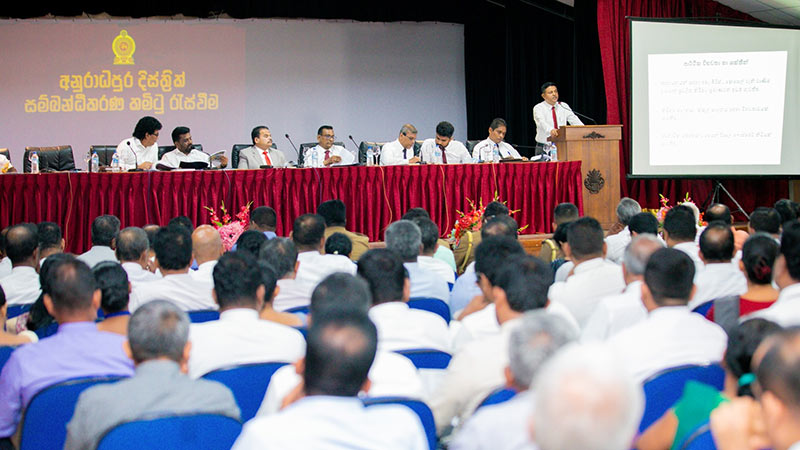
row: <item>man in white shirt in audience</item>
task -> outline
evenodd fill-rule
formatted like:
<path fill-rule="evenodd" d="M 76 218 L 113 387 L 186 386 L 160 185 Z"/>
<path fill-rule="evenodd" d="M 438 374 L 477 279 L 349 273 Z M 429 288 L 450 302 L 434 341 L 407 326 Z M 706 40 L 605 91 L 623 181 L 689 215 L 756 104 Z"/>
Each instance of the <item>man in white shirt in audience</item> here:
<path fill-rule="evenodd" d="M 648 312 L 647 319 L 621 331 L 607 341 L 612 351 L 621 358 L 628 373 L 641 383 L 665 369 L 690 364 L 704 365 L 721 361 L 727 344 L 727 335 L 718 325 L 691 311 L 687 306 L 696 289 L 693 284 L 694 274 L 694 264 L 685 253 L 675 249 L 663 248 L 652 254 L 646 266 L 642 288 L 642 300 Z"/>
<path fill-rule="evenodd" d="M 309 331 L 306 356 L 299 368 L 303 375 L 303 382 L 290 405 L 278 414 L 255 418 L 247 423 L 233 447 L 234 450 L 243 450 L 269 448 L 353 448 L 423 450 L 430 448 L 421 423 L 416 413 L 401 405 L 366 407 L 358 397 L 359 391 L 370 392 L 368 373 L 376 354 L 378 338 L 376 328 L 365 314 L 353 311 L 334 311 L 317 316 Z"/>
<path fill-rule="evenodd" d="M 566 125 L 584 125 L 581 121 L 567 104 L 558 101 L 559 95 L 555 83 L 551 82 L 546 82 L 541 87 L 541 96 L 544 100 L 533 107 L 533 116 L 536 127 L 536 154 L 542 153 L 544 146 L 548 144 L 548 138 L 557 137 L 559 127 Z"/>
<path fill-rule="evenodd" d="M 617 264 L 621 263 L 626 246 L 631 242 L 631 233 L 628 225 L 632 217 L 641 212 L 641 208 L 637 201 L 627 197 L 623 197 L 619 202 L 616 209 L 616 213 L 619 224 L 625 226 L 620 232 L 607 236 L 605 239 L 607 247 L 606 259 Z"/>
<path fill-rule="evenodd" d="M 208 164 L 211 168 L 210 156 L 201 150 L 193 148 L 193 142 L 189 127 L 179 126 L 172 131 L 172 139 L 175 146 L 175 149 L 164 154 L 158 162 L 157 169 L 162 170 L 180 169 L 180 163 L 185 162 L 189 163 L 200 162 Z M 220 159 L 220 167 L 227 167 L 227 158 L 223 154 Z"/>
<path fill-rule="evenodd" d="M 0 233 L 0 279 L 11 274 L 12 268 L 12 264 L 6 253 L 6 235 L 10 226 L 1 230 Z"/>
<path fill-rule="evenodd" d="M 419 217 L 412 221 L 419 227 L 421 234 L 422 250 L 421 254 L 417 257 L 417 264 L 421 269 L 435 274 L 451 286 L 455 283 L 455 272 L 451 266 L 442 260 L 434 257 L 435 252 L 437 251 L 439 235 L 439 228 L 434 222 L 427 218 Z"/>
<path fill-rule="evenodd" d="M 158 299 L 171 301 L 186 311 L 218 309 L 212 297 L 213 283 L 195 280 L 189 273 L 192 257 L 192 244 L 190 231 L 183 226 L 175 225 L 170 225 L 160 229 L 155 237 L 154 247 L 156 255 L 155 265 L 164 277 L 155 281 L 140 283 L 133 288 L 130 298 L 129 310 L 133 312 L 141 305 L 150 301 Z"/>
<path fill-rule="evenodd" d="M 402 261 L 396 253 L 386 249 L 371 249 L 358 261 L 358 274 L 366 280 L 371 292 L 373 305 L 368 314 L 378 328 L 380 349 L 392 351 L 425 348 L 449 352 L 450 342 L 447 323 L 442 317 L 432 312 L 410 308 L 407 303 L 409 299 L 410 283 Z"/>
<path fill-rule="evenodd" d="M 414 154 L 414 146 L 417 135 L 417 130 L 412 124 L 406 124 L 402 126 L 397 140 L 387 143 L 382 146 L 380 157 L 380 164 L 385 166 L 394 165 L 405 165 L 416 164 L 420 162 L 420 158 Z"/>
<path fill-rule="evenodd" d="M 53 222 L 46 221 L 37 224 L 38 245 L 39 253 L 39 266 L 41 267 L 46 259 L 53 254 L 62 253 L 65 247 L 65 241 L 63 238 L 61 227 Z"/>
<path fill-rule="evenodd" d="M 404 262 L 404 266 L 408 273 L 410 281 L 410 299 L 421 298 L 434 298 L 447 302 L 449 295 L 449 289 L 445 280 L 436 273 L 421 267 L 417 261 L 419 255 L 423 248 L 419 227 L 411 221 L 401 220 L 391 224 L 385 231 L 385 238 L 386 248 L 396 253 Z"/>
<path fill-rule="evenodd" d="M 266 293 L 261 274 L 256 259 L 246 252 L 229 252 L 222 256 L 214 269 L 214 286 L 213 295 L 220 308 L 220 319 L 191 325 L 190 338 L 192 346 L 189 362 L 189 376 L 196 378 L 219 368 L 252 363 L 273 362 L 282 362 L 291 363 L 302 357 L 305 352 L 305 342 L 301 333 L 293 328 L 273 322 L 259 319 L 259 312 L 263 305 Z"/>
<path fill-rule="evenodd" d="M 303 167 L 326 167 L 344 165 L 350 165 L 356 162 L 354 155 L 343 146 L 334 145 L 335 137 L 333 127 L 329 125 L 322 125 L 318 130 L 317 137 L 318 145 L 311 148 L 306 149 L 303 156 Z M 318 162 L 314 166 L 314 160 Z"/>
<path fill-rule="evenodd" d="M 666 243 L 669 248 L 674 248 L 683 252 L 689 256 L 695 265 L 695 277 L 704 269 L 704 264 L 699 255 L 699 245 L 695 242 L 697 230 L 697 223 L 692 209 L 686 206 L 679 205 L 670 209 L 665 216 L 663 224 L 663 236 Z"/>
<path fill-rule="evenodd" d="M 124 170 L 136 169 L 149 170 L 153 169 L 158 159 L 158 147 L 157 142 L 162 125 L 156 118 L 149 116 L 144 116 L 137 123 L 131 137 L 124 140 L 117 146 L 117 151 L 120 162 L 120 167 Z"/>
<path fill-rule="evenodd" d="M 7 305 L 11 306 L 16 305 L 33 304 L 41 294 L 41 289 L 38 271 L 39 267 L 38 238 L 38 231 L 35 225 L 27 223 L 22 223 L 8 228 L 5 239 L 6 251 L 12 265 L 12 270 L 10 274 L 0 280 L 0 285 L 5 293 Z"/>
<path fill-rule="evenodd" d="M 775 261 L 773 271 L 773 280 L 780 290 L 778 300 L 768 308 L 756 312 L 746 317 L 758 317 L 773 321 L 784 327 L 800 325 L 800 224 L 796 221 L 784 224 L 781 240 L 780 253 Z"/>
<path fill-rule="evenodd" d="M 744 273 L 740 270 L 737 264 L 731 262 L 734 255 L 734 236 L 730 226 L 720 221 L 715 221 L 708 224 L 701 234 L 699 247 L 701 259 L 704 263 L 704 270 L 695 276 L 696 293 L 688 305 L 691 310 L 711 301 L 725 297 L 737 297 L 746 292 L 748 287 Z"/>
<path fill-rule="evenodd" d="M 604 341 L 622 330 L 646 319 L 648 315 L 641 298 L 641 288 L 644 278 L 645 267 L 651 255 L 665 245 L 653 234 L 639 234 L 632 239 L 631 243 L 627 246 L 622 263 L 622 269 L 626 287 L 623 293 L 605 297 L 600 301 L 583 329 L 581 339 L 585 341 L 597 340 Z"/>
<path fill-rule="evenodd" d="M 607 246 L 603 239 L 603 231 L 596 219 L 589 217 L 584 217 L 571 223 L 567 233 L 567 242 L 563 246 L 566 254 L 571 257 L 574 264 L 573 275 L 569 276 L 566 281 L 554 283 L 549 292 L 549 299 L 553 302 L 560 303 L 567 307 L 583 329 L 602 296 L 621 293 L 625 286 L 621 267 L 604 259 Z"/>
<path fill-rule="evenodd" d="M 444 121 L 436 125 L 436 137 L 427 139 L 422 144 L 420 151 L 420 156 L 421 160 L 427 163 L 444 164 L 464 164 L 472 162 L 472 158 L 465 146 L 460 142 L 453 139 L 454 127 L 451 123 Z"/>
<path fill-rule="evenodd" d="M 259 259 L 269 264 L 274 270 L 278 278 L 277 283 L 278 292 L 273 301 L 273 308 L 280 312 L 293 308 L 307 306 L 309 305 L 311 295 L 306 286 L 298 283 L 295 277 L 298 265 L 296 248 L 291 239 L 277 237 L 264 243 L 259 254 Z"/>
<path fill-rule="evenodd" d="M 197 270 L 190 271 L 190 275 L 194 278 L 200 281 L 213 283 L 212 273 L 217 262 L 224 253 L 224 249 L 219 232 L 210 225 L 200 225 L 192 233 L 192 256 L 197 265 Z"/>
<path fill-rule="evenodd" d="M 455 271 L 457 270 L 455 261 L 454 252 L 451 250 L 449 241 L 442 239 L 438 240 L 437 248 L 433 256 L 435 258 L 445 262 Z M 419 207 L 415 207 L 409 209 L 401 218 L 405 220 L 410 220 L 414 221 L 418 218 L 424 218 L 432 220 L 429 213 L 423 208 Z"/>
<path fill-rule="evenodd" d="M 86 252 L 76 257 L 87 264 L 90 268 L 99 263 L 105 261 L 117 262 L 116 256 L 113 249 L 115 240 L 120 228 L 120 221 L 116 216 L 110 215 L 102 215 L 95 218 L 91 227 L 91 235 L 92 247 Z"/>
<path fill-rule="evenodd" d="M 147 270 L 148 262 L 149 241 L 146 233 L 143 229 L 136 227 L 127 227 L 119 232 L 116 242 L 115 254 L 121 265 L 128 275 L 128 279 L 132 286 L 138 285 L 139 283 L 157 280 L 161 277 Z"/>
<path fill-rule="evenodd" d="M 528 390 L 537 372 L 550 357 L 567 344 L 577 339 L 576 329 L 562 318 L 553 316 L 542 310 L 526 312 L 519 324 L 511 333 L 509 340 L 509 363 L 504 372 L 506 387 L 518 392 L 511 400 L 498 404 L 482 407 L 465 423 L 448 447 L 453 450 L 465 449 L 484 450 L 513 450 L 531 448 L 528 427 L 528 421 L 532 411 L 532 392 Z"/>
<path fill-rule="evenodd" d="M 472 154 L 473 160 L 479 162 L 493 162 L 495 150 L 498 153 L 499 159 L 521 159 L 522 157 L 514 147 L 503 141 L 507 131 L 507 126 L 505 120 L 501 118 L 495 118 L 491 123 L 489 127 L 489 134 L 488 138 L 480 142 L 473 147 Z"/>
<path fill-rule="evenodd" d="M 324 254 L 325 230 L 325 220 L 317 214 L 304 214 L 295 219 L 293 226 L 292 239 L 296 247 L 298 266 L 295 279 L 297 283 L 305 288 L 309 298 L 317 284 L 328 275 L 337 272 L 343 272 L 354 275 L 356 271 L 356 266 L 348 257 L 341 255 L 330 255 Z"/>

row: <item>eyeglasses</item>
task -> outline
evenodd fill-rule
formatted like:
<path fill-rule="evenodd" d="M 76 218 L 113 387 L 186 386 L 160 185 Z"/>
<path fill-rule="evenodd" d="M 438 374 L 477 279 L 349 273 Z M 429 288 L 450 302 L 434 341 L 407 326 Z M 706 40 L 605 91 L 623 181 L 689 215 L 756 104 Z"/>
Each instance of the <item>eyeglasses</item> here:
<path fill-rule="evenodd" d="M 320 136 L 324 139 L 334 140 L 337 137 L 334 135 L 322 135 Z"/>

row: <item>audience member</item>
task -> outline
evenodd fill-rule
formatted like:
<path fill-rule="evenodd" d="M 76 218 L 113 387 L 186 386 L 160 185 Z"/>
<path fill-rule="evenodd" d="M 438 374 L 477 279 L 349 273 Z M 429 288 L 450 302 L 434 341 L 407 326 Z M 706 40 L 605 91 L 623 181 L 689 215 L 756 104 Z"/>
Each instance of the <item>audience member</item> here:
<path fill-rule="evenodd" d="M 101 300 L 100 304 L 104 317 L 103 321 L 97 324 L 98 330 L 114 333 L 126 336 L 130 315 L 128 309 L 129 297 L 131 288 L 126 271 L 118 263 L 106 261 L 96 265 L 92 270 L 97 286 L 101 293 Z"/>
<path fill-rule="evenodd" d="M 695 290 L 693 284 L 694 266 L 688 255 L 678 250 L 664 248 L 652 254 L 646 265 L 641 295 L 643 303 L 648 312 L 646 319 L 616 334 L 607 341 L 621 359 L 627 372 L 640 382 L 665 369 L 688 364 L 707 364 L 720 361 L 725 350 L 726 342 L 725 332 L 717 325 L 690 311 L 687 305 Z"/>
<path fill-rule="evenodd" d="M 410 283 L 410 298 L 434 298 L 447 302 L 450 292 L 446 282 L 438 273 L 427 270 L 419 265 L 417 260 L 423 248 L 420 228 L 413 222 L 405 220 L 400 220 L 389 225 L 385 232 L 385 241 L 387 249 L 394 252 L 403 260 L 405 269 L 408 271 Z"/>
<path fill-rule="evenodd" d="M 780 248 L 780 252 L 775 261 L 773 269 L 773 281 L 780 291 L 777 301 L 770 307 L 754 313 L 749 317 L 761 317 L 785 327 L 800 325 L 800 223 L 793 222 L 784 224 Z"/>
<path fill-rule="evenodd" d="M 86 252 L 78 256 L 78 259 L 84 262 L 91 267 L 103 261 L 117 261 L 114 250 L 116 237 L 120 230 L 120 221 L 116 216 L 110 215 L 102 215 L 95 218 L 91 227 L 91 235 L 92 247 Z"/>
<path fill-rule="evenodd" d="M 272 267 L 278 277 L 277 285 L 278 291 L 273 302 L 273 308 L 280 312 L 294 308 L 308 306 L 311 295 L 307 288 L 296 280 L 296 272 L 298 265 L 296 247 L 291 239 L 279 237 L 268 241 L 263 244 L 259 253 L 259 259 L 264 261 Z"/>
<path fill-rule="evenodd" d="M 25 330 L 17 334 L 12 334 L 5 331 L 5 329 L 0 329 L 0 347 L 16 346 L 38 341 L 38 337 L 34 332 Z M 5 324 L 7 319 L 7 307 L 5 293 L 0 285 L 0 323 Z"/>
<path fill-rule="evenodd" d="M 172 303 L 156 300 L 140 307 L 130 319 L 128 330 L 128 339 L 124 345 L 125 350 L 135 363 L 135 374 L 132 378 L 115 383 L 96 386 L 86 390 L 79 397 L 72 420 L 68 423 L 65 450 L 95 448 L 105 433 L 118 425 L 126 422 L 175 415 L 213 414 L 227 416 L 238 420 L 241 414 L 230 390 L 217 382 L 205 380 L 193 380 L 186 376 L 187 363 L 192 345 L 188 340 L 189 322 L 187 315 Z"/>
<path fill-rule="evenodd" d="M 8 306 L 34 303 L 41 293 L 41 287 L 37 271 L 39 267 L 38 238 L 37 228 L 34 224 L 24 223 L 9 227 L 5 240 L 6 246 L 6 253 L 12 264 L 12 273 L 0 280 L 0 286 L 5 291 L 6 301 Z"/>
<path fill-rule="evenodd" d="M 614 354 L 598 344 L 573 345 L 559 353 L 547 362 L 536 378 L 531 388 L 533 392 L 533 413 L 529 422 L 533 439 L 540 450 L 622 450 L 630 448 L 644 409 L 644 395 L 639 383 L 623 371 Z"/>
<path fill-rule="evenodd" d="M 62 236 L 62 230 L 55 222 L 40 222 L 37 226 L 37 230 L 39 257 L 39 267 L 43 263 L 46 258 L 53 254 L 62 253 L 65 247 L 65 242 Z"/>
<path fill-rule="evenodd" d="M 448 264 L 454 272 L 457 270 L 453 251 L 450 246 L 450 242 L 444 239 L 439 238 L 437 242 L 437 247 L 433 257 L 442 261 Z M 408 210 L 400 219 L 414 221 L 421 218 L 432 220 L 428 212 L 424 209 L 420 207 L 415 207 Z"/>
<path fill-rule="evenodd" d="M 238 251 L 227 253 L 221 257 L 213 272 L 214 286 L 213 295 L 220 308 L 220 320 L 194 324 L 191 327 L 190 340 L 192 344 L 188 374 L 195 379 L 218 368 L 236 365 L 265 362 L 293 362 L 302 357 L 305 350 L 305 343 L 300 332 L 289 327 L 265 320 L 259 320 L 259 312 L 264 304 L 265 288 L 261 272 L 256 260 L 247 252 Z"/>
<path fill-rule="evenodd" d="M 699 255 L 699 247 L 695 240 L 697 233 L 697 222 L 693 213 L 692 209 L 684 205 L 678 205 L 667 212 L 664 218 L 663 227 L 663 235 L 666 243 L 669 248 L 674 248 L 683 252 L 691 258 L 695 266 L 695 274 L 699 274 L 704 269 L 704 265 Z"/>
<path fill-rule="evenodd" d="M 767 233 L 777 240 L 780 241 L 781 221 L 781 216 L 774 208 L 758 207 L 751 213 L 748 228 L 749 233 L 752 234 L 759 232 Z"/>
<path fill-rule="evenodd" d="M 350 257 L 353 261 L 357 261 L 363 253 L 369 250 L 369 239 L 366 235 L 349 231 L 346 228 L 346 205 L 340 200 L 336 199 L 323 202 L 317 208 L 317 214 L 322 217 L 325 223 L 325 231 L 324 235 L 326 240 L 335 233 L 339 233 L 343 234 L 349 238 L 352 244 L 352 250 Z"/>
<path fill-rule="evenodd" d="M 171 301 L 186 311 L 217 309 L 217 305 L 212 298 L 212 284 L 204 281 L 198 281 L 188 273 L 192 260 L 192 248 L 191 231 L 179 225 L 172 225 L 159 230 L 155 240 L 156 266 L 164 277 L 154 281 L 140 283 L 134 286 L 130 297 L 129 308 L 133 312 L 140 306 L 152 300 L 161 299 Z"/>
<path fill-rule="evenodd" d="M 250 223 L 248 229 L 252 230 L 261 231 L 268 239 L 272 239 L 276 237 L 277 215 L 274 209 L 268 206 L 259 206 L 250 213 Z"/>
<path fill-rule="evenodd" d="M 791 201 L 788 199 L 779 199 L 773 206 L 781 216 L 781 223 L 783 228 L 787 222 L 792 222 L 797 220 L 797 215 L 795 211 Z"/>
<path fill-rule="evenodd" d="M 255 258 L 257 258 L 262 244 L 268 240 L 261 232 L 253 230 L 247 230 L 242 233 L 237 240 L 234 251 L 243 251 L 248 253 Z"/>
<path fill-rule="evenodd" d="M 579 211 L 575 205 L 571 203 L 560 203 L 555 207 L 553 217 L 552 226 L 553 232 L 562 224 L 571 222 L 579 218 Z M 540 253 L 539 258 L 548 263 L 552 263 L 559 259 L 563 259 L 564 255 L 562 249 L 553 238 L 542 241 L 542 247 Z"/>
<path fill-rule="evenodd" d="M 532 392 L 528 390 L 537 372 L 548 359 L 564 346 L 577 338 L 575 328 L 564 319 L 552 316 L 543 311 L 533 311 L 525 314 L 518 327 L 513 330 L 509 338 L 509 363 L 505 370 L 506 386 L 518 392 L 510 401 L 481 408 L 466 422 L 449 446 L 451 450 L 466 449 L 520 449 L 529 447 L 529 436 L 527 423 L 532 411 Z"/>
<path fill-rule="evenodd" d="M 11 274 L 12 270 L 12 264 L 6 253 L 6 235 L 10 227 L 6 227 L 0 231 L 0 279 Z"/>
<path fill-rule="evenodd" d="M 327 276 L 333 273 L 340 272 L 355 274 L 356 267 L 349 258 L 341 255 L 323 255 L 325 236 L 325 223 L 322 216 L 314 214 L 304 214 L 295 219 L 293 227 L 292 239 L 297 250 L 298 267 L 296 271 L 296 282 L 304 287 L 309 298 L 317 284 Z"/>
<path fill-rule="evenodd" d="M 420 269 L 433 273 L 446 282 L 451 286 L 455 283 L 455 272 L 450 265 L 440 259 L 435 258 L 434 256 L 438 246 L 439 232 L 438 226 L 432 221 L 426 218 L 418 218 L 411 221 L 419 227 L 421 235 L 422 250 L 420 254 L 417 258 L 417 262 Z"/>
<path fill-rule="evenodd" d="M 700 250 L 700 257 L 704 264 L 704 270 L 695 276 L 696 291 L 688 305 L 690 309 L 694 309 L 701 305 L 716 299 L 731 297 L 731 301 L 747 291 L 747 280 L 737 264 L 731 262 L 735 252 L 734 236 L 729 225 L 719 220 L 708 224 L 701 234 L 699 246 Z"/>
<path fill-rule="evenodd" d="M 704 215 L 704 220 L 709 224 L 716 221 L 720 221 L 729 227 L 733 235 L 734 241 L 734 253 L 741 251 L 744 244 L 749 235 L 746 231 L 738 230 L 733 226 L 733 219 L 729 208 L 725 204 L 717 203 L 710 206 L 706 211 Z"/>
<path fill-rule="evenodd" d="M 161 227 L 157 225 L 153 224 L 148 224 L 141 228 L 146 232 L 149 243 L 148 258 L 148 265 L 144 268 L 152 272 L 156 272 L 155 261 L 155 253 L 154 248 L 155 238 L 157 234 Z"/>
<path fill-rule="evenodd" d="M 460 275 L 465 272 L 468 265 L 474 261 L 474 251 L 480 243 L 482 232 L 472 231 L 466 231 L 462 236 L 458 244 L 453 251 L 458 273 Z M 509 215 L 509 209 L 504 203 L 493 201 L 486 205 L 482 219 L 482 226 L 497 215 Z"/>
<path fill-rule="evenodd" d="M 659 227 L 658 219 L 652 213 L 646 212 L 635 214 L 630 220 L 628 226 L 632 237 L 641 234 L 647 234 L 658 235 Z"/>
<path fill-rule="evenodd" d="M 624 255 L 625 249 L 631 240 L 631 232 L 629 228 L 630 221 L 634 215 L 641 213 L 641 207 L 637 201 L 627 197 L 623 197 L 618 204 L 616 208 L 616 213 L 619 226 L 624 227 L 617 233 L 608 235 L 605 239 L 607 248 L 606 259 L 615 263 L 620 264 Z"/>
<path fill-rule="evenodd" d="M 44 304 L 59 324 L 58 333 L 33 345 L 24 346 L 14 351 L 2 371 L 0 380 L 0 437 L 10 437 L 15 431 L 22 412 L 36 393 L 47 387 L 72 378 L 105 375 L 131 376 L 133 372 L 133 363 L 123 352 L 124 337 L 116 334 L 98 331 L 94 322 L 101 298 L 101 292 L 97 288 L 95 280 L 89 267 L 81 261 L 70 257 L 57 261 L 48 273 L 50 293 L 44 295 Z"/>
<path fill-rule="evenodd" d="M 192 221 L 189 217 L 185 216 L 176 216 L 169 221 L 167 226 L 180 226 L 188 230 L 191 234 L 194 230 L 194 226 Z"/>
<path fill-rule="evenodd" d="M 265 291 L 264 298 L 264 303 L 259 313 L 259 318 L 265 320 L 292 327 L 298 327 L 306 325 L 307 319 L 307 315 L 302 313 L 292 313 L 277 311 L 274 308 L 274 299 L 276 295 L 280 290 L 277 286 L 278 277 L 274 268 L 263 260 L 257 261 Z"/>
<path fill-rule="evenodd" d="M 325 243 L 325 254 L 341 255 L 344 256 L 351 257 L 353 248 L 352 241 L 343 233 L 336 232 L 327 237 Z"/>
<path fill-rule="evenodd" d="M 316 318 L 309 331 L 306 355 L 302 364 L 298 365 L 303 375 L 302 392 L 298 394 L 299 398 L 278 414 L 255 418 L 247 423 L 232 449 L 239 450 L 270 448 L 334 448 L 429 449 L 422 426 L 417 416 L 409 409 L 403 406 L 366 407 L 358 397 L 360 391 L 368 392 L 370 387 L 368 373 L 375 357 L 378 338 L 376 328 L 365 314 L 358 314 L 351 311 L 330 311 Z"/>
<path fill-rule="evenodd" d="M 420 159 L 416 154 L 415 143 L 418 131 L 412 124 L 404 124 L 401 128 L 397 139 L 382 146 L 380 156 L 380 165 L 386 166 L 393 165 L 405 165 L 418 164 Z"/>
<path fill-rule="evenodd" d="M 213 271 L 219 259 L 224 253 L 224 249 L 220 234 L 216 229 L 209 225 L 200 225 L 191 233 L 192 249 L 192 257 L 197 266 L 197 270 L 188 272 L 195 279 L 209 283 L 213 283 Z M 259 253 L 257 248 L 254 257 Z"/>
<path fill-rule="evenodd" d="M 34 303 L 32 304 L 28 313 L 18 316 L 16 326 L 16 330 L 25 329 L 36 332 L 42 338 L 55 334 L 58 326 L 54 318 L 49 312 L 45 305 L 44 298 L 44 294 L 53 295 L 52 288 L 48 283 L 54 279 L 50 274 L 50 270 L 60 264 L 61 262 L 75 259 L 75 256 L 67 253 L 59 253 L 52 255 L 47 259 L 41 267 L 38 277 L 41 293 Z"/>
<path fill-rule="evenodd" d="M 623 330 L 646 319 L 647 311 L 642 303 L 641 290 L 644 279 L 645 268 L 652 254 L 659 249 L 664 248 L 664 244 L 652 234 L 641 234 L 634 237 L 626 248 L 622 264 L 622 271 L 626 286 L 623 293 L 605 297 L 600 301 L 583 329 L 581 339 L 585 341 L 597 340 L 603 341 Z"/>
<path fill-rule="evenodd" d="M 150 244 L 147 233 L 143 229 L 135 227 L 127 227 L 119 232 L 116 242 L 116 248 L 115 252 L 116 258 L 120 261 L 122 268 L 126 271 L 129 281 L 133 285 L 143 282 L 153 281 L 162 278 L 148 270 L 149 262 L 149 256 Z"/>
<path fill-rule="evenodd" d="M 550 289 L 548 296 L 551 301 L 558 302 L 566 306 L 581 326 L 585 326 L 599 301 L 603 296 L 617 294 L 623 291 L 625 285 L 621 267 L 604 259 L 607 246 L 603 239 L 603 230 L 595 218 L 585 217 L 571 223 L 567 231 L 567 242 L 565 246 L 565 252 L 571 259 L 574 264 L 573 273 L 566 281 L 554 283 Z"/>

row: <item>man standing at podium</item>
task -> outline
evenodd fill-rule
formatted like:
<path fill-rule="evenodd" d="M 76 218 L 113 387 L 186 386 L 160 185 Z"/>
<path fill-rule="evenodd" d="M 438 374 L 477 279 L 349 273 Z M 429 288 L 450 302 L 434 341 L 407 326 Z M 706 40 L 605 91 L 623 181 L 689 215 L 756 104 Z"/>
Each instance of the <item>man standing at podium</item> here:
<path fill-rule="evenodd" d="M 533 115 L 536 126 L 536 144 L 535 155 L 543 154 L 545 148 L 548 144 L 548 138 L 558 136 L 558 127 L 566 125 L 584 125 L 577 116 L 567 104 L 559 101 L 558 91 L 556 85 L 552 82 L 545 82 L 541 88 L 541 96 L 545 100 L 533 107 Z"/>

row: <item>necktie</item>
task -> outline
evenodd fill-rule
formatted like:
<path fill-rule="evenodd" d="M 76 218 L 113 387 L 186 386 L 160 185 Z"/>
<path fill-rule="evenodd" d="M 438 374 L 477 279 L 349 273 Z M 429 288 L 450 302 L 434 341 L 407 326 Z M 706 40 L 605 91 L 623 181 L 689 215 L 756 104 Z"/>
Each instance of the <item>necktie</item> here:
<path fill-rule="evenodd" d="M 326 149 L 324 155 L 324 160 L 322 161 L 328 160 L 330 157 L 330 153 L 329 149 Z"/>
<path fill-rule="evenodd" d="M 556 113 L 554 105 L 552 108 L 552 114 L 554 126 L 554 129 L 558 130 L 556 129 L 560 128 L 558 126 Z"/>
<path fill-rule="evenodd" d="M 272 166 L 271 160 L 267 151 L 265 150 L 264 149 L 263 154 L 265 159 L 266 165 Z"/>
<path fill-rule="evenodd" d="M 408 159 L 407 156 L 407 149 L 405 148 L 403 148 L 403 159 Z"/>
<path fill-rule="evenodd" d="M 442 153 L 442 160 L 443 164 L 447 164 L 447 158 L 445 148 L 444 148 L 440 146 Z"/>

